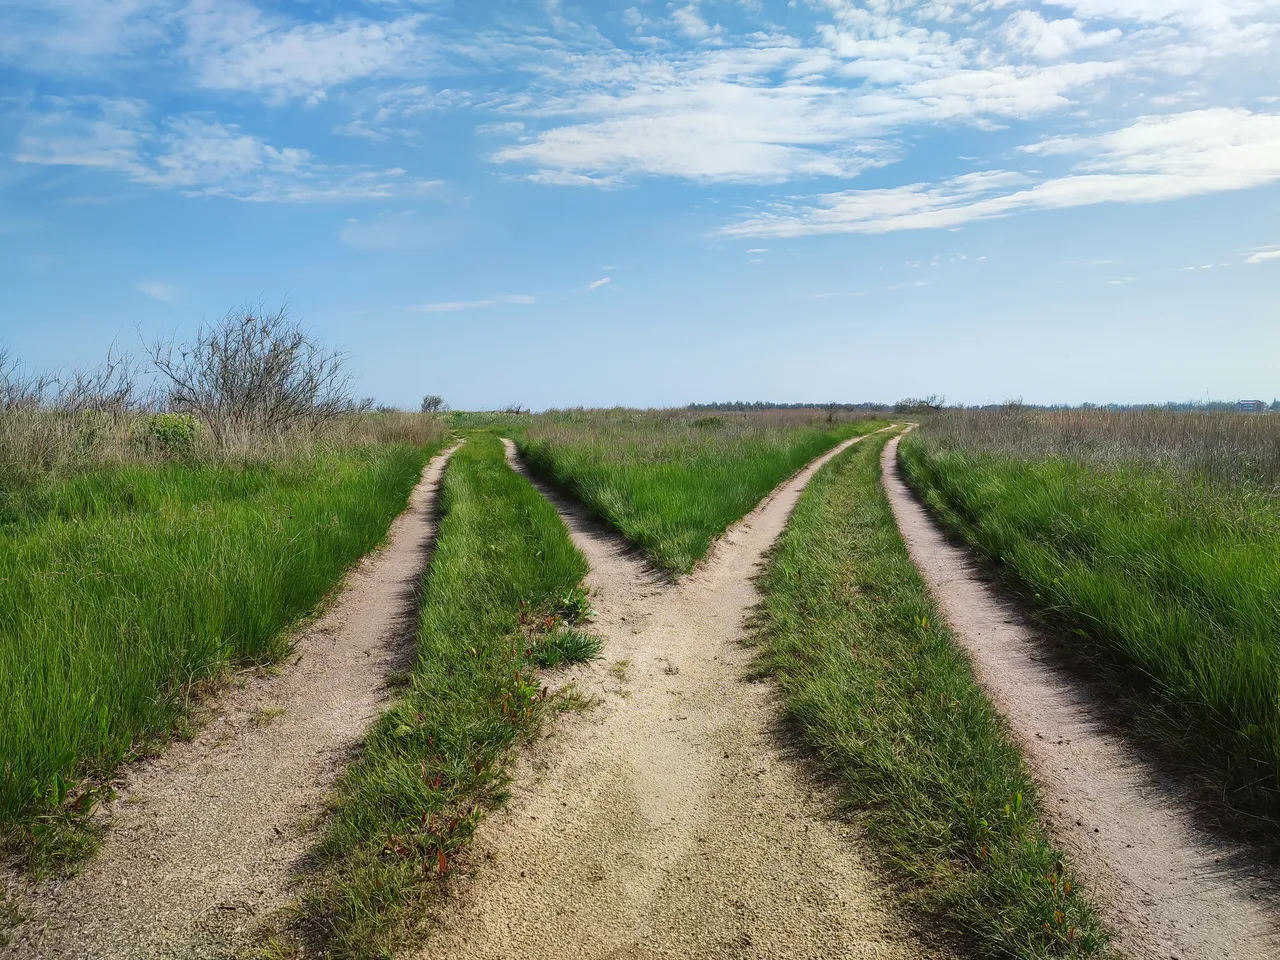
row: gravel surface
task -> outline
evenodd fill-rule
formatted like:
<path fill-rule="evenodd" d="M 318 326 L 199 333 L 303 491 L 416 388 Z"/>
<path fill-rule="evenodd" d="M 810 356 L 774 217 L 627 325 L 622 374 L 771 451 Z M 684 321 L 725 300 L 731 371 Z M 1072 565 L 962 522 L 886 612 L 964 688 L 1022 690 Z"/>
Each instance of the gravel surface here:
<path fill-rule="evenodd" d="M 435 457 L 427 466 L 405 512 L 393 523 L 385 546 L 366 557 L 348 577 L 339 598 L 301 632 L 287 665 L 278 677 L 255 676 L 217 701 L 218 715 L 190 742 L 175 744 L 156 759 L 125 769 L 117 800 L 109 807 L 107 840 L 96 856 L 72 879 L 20 891 L 26 920 L 0 957 L 129 960 L 226 957 L 244 944 L 261 921 L 290 899 L 295 878 L 324 813 L 324 797 L 359 744 L 364 731 L 386 701 L 385 677 L 411 659 L 416 626 L 416 587 L 434 535 L 434 499 L 451 449 Z"/>
<path fill-rule="evenodd" d="M 513 802 L 482 825 L 470 858 L 473 865 L 442 909 L 422 958 L 822 958 L 918 959 L 927 953 L 895 910 L 890 891 L 862 851 L 858 831 L 835 816 L 833 797 L 794 756 L 780 727 L 781 705 L 773 684 L 747 680 L 753 654 L 743 643 L 744 619 L 759 598 L 752 578 L 811 475 L 834 451 L 793 477 L 724 537 L 706 563 L 676 585 L 666 582 L 615 536 L 546 489 L 588 559 L 605 659 L 574 673 L 577 688 L 600 699 L 595 709 L 565 719 L 554 737 L 526 755 L 516 770 Z"/>
<path fill-rule="evenodd" d="M 976 678 L 1005 717 L 1043 787 L 1054 834 L 1073 852 L 1085 880 L 1095 887 L 1106 918 L 1118 934 L 1118 946 L 1131 957 L 1158 960 L 1269 960 L 1280 958 L 1280 928 L 1272 896 L 1277 884 L 1274 873 L 1252 861 L 1247 850 L 1223 845 L 1196 828 L 1193 806 L 1173 782 L 1149 765 L 1101 719 L 1079 681 L 1049 661 L 1045 637 L 991 587 L 965 549 L 951 544 L 899 476 L 896 438 L 885 447 L 882 463 L 886 493 L 912 556 L 972 661 Z"/>

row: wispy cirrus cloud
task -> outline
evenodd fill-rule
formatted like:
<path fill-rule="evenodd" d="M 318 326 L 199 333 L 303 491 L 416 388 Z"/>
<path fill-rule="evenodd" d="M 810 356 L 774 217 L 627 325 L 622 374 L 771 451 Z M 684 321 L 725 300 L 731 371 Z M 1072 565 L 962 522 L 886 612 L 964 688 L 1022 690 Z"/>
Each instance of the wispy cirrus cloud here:
<path fill-rule="evenodd" d="M 588 284 L 586 289 L 589 291 L 594 291 L 612 282 L 612 277 L 604 277 Z"/>
<path fill-rule="evenodd" d="M 1280 260 L 1280 246 L 1259 249 L 1253 252 L 1244 261 L 1246 264 L 1255 265 L 1274 260 Z"/>
<path fill-rule="evenodd" d="M 191 116 L 177 116 L 155 123 L 146 104 L 136 100 L 87 96 L 71 98 L 48 98 L 29 113 L 19 136 L 15 158 L 19 163 L 93 168 L 116 171 L 134 183 L 176 190 L 188 195 L 210 195 L 257 202 L 307 202 L 343 199 L 382 198 L 423 192 L 435 183 L 413 179 L 402 169 L 358 170 L 321 164 L 307 149 L 275 146 L 232 125 Z"/>
<path fill-rule="evenodd" d="M 1147 116 L 1124 128 L 1101 135 L 1050 138 L 1023 148 L 1024 153 L 1041 156 L 1080 155 L 1086 157 L 1061 176 L 1047 177 L 1014 171 L 998 170 L 955 176 L 936 183 L 914 183 L 895 188 L 840 191 L 797 202 L 776 204 L 723 229 L 724 236 L 783 237 L 837 233 L 881 233 L 899 230 L 947 228 L 978 220 L 1007 216 L 1020 211 L 1059 209 L 1109 202 L 1146 203 L 1280 182 L 1280 114 L 1254 113 L 1244 109 L 1217 108 L 1165 116 Z"/>
<path fill-rule="evenodd" d="M 139 292 L 152 299 L 161 302 L 172 304 L 177 303 L 178 295 L 176 288 L 169 284 L 157 281 L 141 281 L 134 288 Z"/>
<path fill-rule="evenodd" d="M 479 300 L 434 302 L 410 306 L 405 309 L 413 312 L 432 313 L 442 313 L 466 311 L 486 308 L 499 305 L 523 305 L 534 304 L 536 300 L 535 296 L 523 294 L 501 295 Z"/>

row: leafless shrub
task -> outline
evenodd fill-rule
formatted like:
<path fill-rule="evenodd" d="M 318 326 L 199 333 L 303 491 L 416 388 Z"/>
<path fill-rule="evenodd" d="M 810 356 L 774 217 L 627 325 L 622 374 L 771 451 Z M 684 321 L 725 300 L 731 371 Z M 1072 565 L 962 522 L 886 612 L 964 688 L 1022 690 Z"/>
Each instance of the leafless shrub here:
<path fill-rule="evenodd" d="M 46 403 L 51 392 L 57 385 L 56 378 L 46 374 L 37 374 L 27 371 L 12 355 L 7 348 L 0 347 L 0 413 L 9 413 L 20 410 L 38 408 Z"/>
<path fill-rule="evenodd" d="M 232 310 L 212 326 L 202 327 L 192 342 L 177 346 L 171 341 L 153 345 L 153 365 L 167 387 L 167 405 L 174 411 L 194 414 L 204 420 L 218 445 L 226 445 L 237 437 L 302 429 L 312 430 L 360 407 L 353 401 L 345 354 L 330 350 L 289 317 L 286 306 L 270 312 L 259 306 Z"/>
<path fill-rule="evenodd" d="M 444 401 L 441 396 L 429 394 L 423 397 L 420 408 L 420 412 L 430 414 L 435 414 L 444 410 Z"/>

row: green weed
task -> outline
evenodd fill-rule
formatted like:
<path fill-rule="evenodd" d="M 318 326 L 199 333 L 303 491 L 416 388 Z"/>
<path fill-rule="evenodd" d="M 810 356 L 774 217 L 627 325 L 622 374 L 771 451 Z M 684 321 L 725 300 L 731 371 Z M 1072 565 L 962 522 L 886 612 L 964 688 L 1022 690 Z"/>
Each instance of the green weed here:
<path fill-rule="evenodd" d="M 597 658 L 600 654 L 601 642 L 599 638 L 581 630 L 562 628 L 558 628 L 543 636 L 532 648 L 531 659 L 541 668 L 551 668 L 564 664 L 580 663 Z"/>

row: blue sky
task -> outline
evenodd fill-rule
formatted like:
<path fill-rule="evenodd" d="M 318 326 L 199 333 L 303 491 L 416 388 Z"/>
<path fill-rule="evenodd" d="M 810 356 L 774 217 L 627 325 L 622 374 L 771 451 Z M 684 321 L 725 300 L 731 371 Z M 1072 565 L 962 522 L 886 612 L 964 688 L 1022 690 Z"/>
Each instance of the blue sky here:
<path fill-rule="evenodd" d="M 294 315 L 350 354 L 364 393 L 400 405 L 436 391 L 456 407 L 667 404 L 724 399 L 892 399 L 937 392 L 957 401 L 1131 401 L 1280 395 L 1280 0 L 1058 0 L 1054 3 L 870 0 L 623 0 L 619 2 L 395 0 L 4 0 L 0 15 L 0 343 L 37 368 L 93 363 L 112 344 L 184 334 L 242 301 L 290 302 Z"/>

